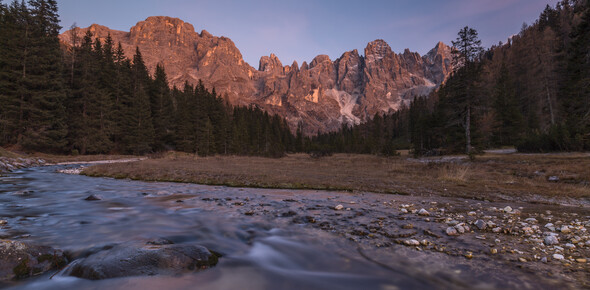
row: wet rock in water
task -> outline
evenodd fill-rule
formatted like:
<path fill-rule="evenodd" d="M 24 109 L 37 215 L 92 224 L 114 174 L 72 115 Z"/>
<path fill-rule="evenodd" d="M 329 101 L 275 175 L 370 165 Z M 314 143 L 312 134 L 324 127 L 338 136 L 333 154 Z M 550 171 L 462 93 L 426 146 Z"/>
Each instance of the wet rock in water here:
<path fill-rule="evenodd" d="M 92 194 L 91 195 L 85 198 L 84 200 L 89 201 L 97 201 L 102 199 L 97 195 L 93 194 Z"/>
<path fill-rule="evenodd" d="M 552 235 L 550 235 L 545 237 L 544 242 L 547 245 L 552 245 L 559 244 L 559 242 L 556 236 Z"/>
<path fill-rule="evenodd" d="M 453 227 L 448 227 L 446 230 L 446 234 L 450 236 L 455 236 L 459 235 L 458 231 Z"/>
<path fill-rule="evenodd" d="M 73 262 L 71 266 L 65 274 L 71 276 L 93 280 L 134 276 L 171 275 L 208 268 L 216 265 L 218 261 L 218 255 L 211 252 L 203 246 L 192 244 L 165 244 L 161 245 L 148 244 L 144 245 L 117 245 L 113 247 L 107 247 L 102 250 L 89 256 Z"/>
<path fill-rule="evenodd" d="M 428 211 L 422 208 L 418 213 L 419 215 L 424 216 L 429 216 L 430 214 Z"/>
<path fill-rule="evenodd" d="M 66 264 L 66 259 L 62 251 L 54 249 L 50 247 L 42 246 L 37 246 L 17 241 L 7 240 L 0 240 L 0 281 L 20 279 L 43 273 L 53 269 L 58 269 Z"/>
<path fill-rule="evenodd" d="M 475 222 L 475 226 L 480 230 L 485 230 L 487 226 L 487 223 L 482 220 L 478 220 Z"/>
<path fill-rule="evenodd" d="M 279 213 L 279 217 L 292 217 L 297 215 L 297 213 L 293 211 L 289 210 L 289 211 L 281 213 L 280 215 Z"/>
<path fill-rule="evenodd" d="M 343 205 L 340 204 L 336 206 L 333 208 L 336 210 L 342 210 L 344 208 Z"/>

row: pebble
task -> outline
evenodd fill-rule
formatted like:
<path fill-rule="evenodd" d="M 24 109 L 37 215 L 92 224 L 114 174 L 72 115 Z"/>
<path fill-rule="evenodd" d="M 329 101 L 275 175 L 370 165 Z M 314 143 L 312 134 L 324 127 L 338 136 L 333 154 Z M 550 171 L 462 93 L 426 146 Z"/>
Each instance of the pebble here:
<path fill-rule="evenodd" d="M 455 225 L 459 224 L 459 222 L 455 220 L 451 220 L 446 223 L 451 226 L 455 226 Z"/>
<path fill-rule="evenodd" d="M 450 236 L 457 236 L 459 233 L 457 231 L 454 227 L 448 227 L 446 230 L 446 234 Z"/>
<path fill-rule="evenodd" d="M 495 233 L 498 233 L 502 231 L 503 230 L 499 227 L 497 227 L 491 230 Z"/>
<path fill-rule="evenodd" d="M 553 223 L 548 223 L 545 225 L 545 229 L 546 228 L 552 231 L 555 231 L 555 227 L 554 227 Z"/>
<path fill-rule="evenodd" d="M 532 228 L 530 227 L 526 227 L 522 228 L 522 229 L 525 235 L 530 236 L 530 235 L 534 234 L 534 232 Z"/>
<path fill-rule="evenodd" d="M 529 218 L 525 219 L 526 222 L 531 223 L 536 223 L 538 222 L 537 219 L 533 218 Z"/>
<path fill-rule="evenodd" d="M 405 245 L 412 246 L 419 246 L 420 244 L 420 242 L 414 239 L 409 239 L 411 240 L 405 240 L 404 243 Z"/>
<path fill-rule="evenodd" d="M 581 258 L 577 259 L 576 258 L 576 262 L 581 263 L 587 263 L 587 259 Z"/>
<path fill-rule="evenodd" d="M 565 243 L 565 248 L 572 249 L 576 248 L 576 246 L 574 244 L 568 243 L 566 245 Z"/>
<path fill-rule="evenodd" d="M 503 210 L 505 213 L 509 213 L 512 212 L 513 209 L 509 206 L 505 206 L 507 207 L 503 208 Z"/>
<path fill-rule="evenodd" d="M 6 220 L 0 220 L 0 225 L 4 225 L 8 223 L 7 222 Z"/>
<path fill-rule="evenodd" d="M 519 261 L 525 263 L 523 262 L 527 262 L 528 261 L 524 258 L 521 257 L 518 259 Z"/>
<path fill-rule="evenodd" d="M 547 263 L 548 261 L 547 257 L 543 257 L 541 260 L 542 263 Z"/>
<path fill-rule="evenodd" d="M 475 216 L 476 214 L 476 212 L 472 211 L 467 214 L 470 216 Z"/>
<path fill-rule="evenodd" d="M 408 210 L 404 208 L 402 208 L 401 211 L 403 213 L 408 213 Z"/>
<path fill-rule="evenodd" d="M 563 260 L 564 258 L 564 256 L 560 254 L 553 254 L 553 259 L 558 260 Z"/>
<path fill-rule="evenodd" d="M 561 227 L 560 231 L 565 234 L 566 234 L 571 232 L 570 228 L 566 225 L 565 225 Z"/>
<path fill-rule="evenodd" d="M 344 206 L 340 204 L 334 207 L 336 208 L 333 209 L 337 210 L 341 210 L 345 207 Z"/>
<path fill-rule="evenodd" d="M 429 216 L 430 214 L 428 211 L 422 208 L 418 213 L 419 215 L 424 216 Z"/>
<path fill-rule="evenodd" d="M 558 238 L 552 235 L 550 235 L 545 237 L 544 242 L 547 245 L 554 245 L 559 243 Z"/>
<path fill-rule="evenodd" d="M 458 233 L 463 234 L 464 234 L 466 230 L 465 230 L 464 226 L 460 225 L 456 225 L 455 228 Z"/>
<path fill-rule="evenodd" d="M 485 230 L 487 226 L 487 223 L 482 220 L 478 220 L 475 222 L 475 226 L 480 230 Z"/>
<path fill-rule="evenodd" d="M 491 250 L 490 248 L 490 253 L 493 254 L 497 254 L 498 252 L 498 250 L 494 248 L 492 248 Z"/>

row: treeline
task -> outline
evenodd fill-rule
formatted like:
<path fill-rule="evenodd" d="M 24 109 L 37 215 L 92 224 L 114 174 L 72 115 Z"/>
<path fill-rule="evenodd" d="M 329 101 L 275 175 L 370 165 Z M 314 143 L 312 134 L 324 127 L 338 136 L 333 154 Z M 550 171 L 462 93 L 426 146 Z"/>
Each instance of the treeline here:
<path fill-rule="evenodd" d="M 350 128 L 344 127 L 338 132 L 322 134 L 315 138 L 317 147 L 336 152 L 391 154 L 393 149 L 410 148 L 418 155 L 454 153 L 476 153 L 486 148 L 514 146 L 520 151 L 527 152 L 571 151 L 590 150 L 590 1 L 563 0 L 554 7 L 547 6 L 536 22 L 531 25 L 523 24 L 521 32 L 505 42 L 484 51 L 481 47 L 476 30 L 466 27 L 461 30 L 454 44 L 453 59 L 455 71 L 439 89 L 428 96 L 416 98 L 408 107 L 404 107 L 392 114 L 377 115 L 369 122 Z"/>
<path fill-rule="evenodd" d="M 213 91 L 208 90 L 200 83 L 194 86 L 187 83 L 182 89 L 170 88 L 164 68 L 158 65 L 152 77 L 148 72 L 138 48 L 132 60 L 127 59 L 120 44 L 114 44 L 110 36 L 101 41 L 88 32 L 83 36 L 77 35 L 78 29 L 71 30 L 72 46 L 61 46 L 58 36 L 60 30 L 57 3 L 53 0 L 31 0 L 27 3 L 14 1 L 8 6 L 0 3 L 0 146 L 17 146 L 25 150 L 59 153 L 89 154 L 110 153 L 143 154 L 173 149 L 202 155 L 225 154 L 259 155 L 277 157 L 295 149 L 295 139 L 284 119 L 270 115 L 255 107 L 232 107 Z"/>

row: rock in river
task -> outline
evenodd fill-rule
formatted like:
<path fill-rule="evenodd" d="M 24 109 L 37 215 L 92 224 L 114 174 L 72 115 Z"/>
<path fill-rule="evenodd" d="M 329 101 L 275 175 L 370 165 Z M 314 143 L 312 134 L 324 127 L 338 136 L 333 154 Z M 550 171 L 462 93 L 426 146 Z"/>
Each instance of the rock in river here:
<path fill-rule="evenodd" d="M 9 240 L 0 240 L 0 281 L 7 280 L 11 280 L 25 278 L 36 274 L 40 274 L 50 270 L 62 267 L 66 262 L 66 258 L 61 250 L 56 250 L 52 248 L 44 246 L 37 246 L 17 241 Z"/>
<path fill-rule="evenodd" d="M 149 276 L 163 274 L 173 275 L 189 271 L 194 271 L 211 267 L 216 265 L 218 260 L 218 255 L 210 252 L 209 250 L 202 246 L 194 244 L 158 244 L 148 243 L 144 245 L 123 244 L 105 247 L 97 252 L 92 254 L 87 257 L 73 262 L 65 274 L 82 278 L 93 280 L 121 277 L 136 276 Z"/>

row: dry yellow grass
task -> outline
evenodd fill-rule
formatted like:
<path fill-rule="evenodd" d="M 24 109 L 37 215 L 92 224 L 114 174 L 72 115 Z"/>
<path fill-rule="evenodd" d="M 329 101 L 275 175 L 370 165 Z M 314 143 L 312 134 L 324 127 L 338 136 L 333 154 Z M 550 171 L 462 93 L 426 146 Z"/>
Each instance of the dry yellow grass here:
<path fill-rule="evenodd" d="M 439 171 L 439 175 L 438 179 L 444 181 L 454 182 L 459 183 L 463 183 L 467 181 L 469 177 L 471 170 L 472 170 L 468 164 L 459 164 L 451 163 L 442 167 Z"/>
<path fill-rule="evenodd" d="M 85 170 L 85 174 L 92 176 L 105 176 L 153 181 L 189 182 L 194 183 L 248 187 L 343 190 L 424 195 L 432 194 L 491 199 L 502 195 L 519 196 L 528 196 L 532 194 L 547 196 L 590 197 L 590 154 L 579 154 L 527 155 L 523 154 L 499 155 L 484 155 L 473 161 L 457 157 L 443 158 L 415 159 L 403 157 L 393 157 L 389 158 L 366 155 L 337 154 L 330 157 L 314 159 L 305 154 L 295 154 L 279 159 L 232 156 L 197 157 L 193 155 L 177 153 L 169 153 L 156 158 L 132 163 L 96 165 Z M 550 176 L 558 176 L 559 182 L 553 182 L 548 180 Z"/>

